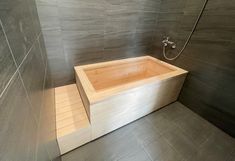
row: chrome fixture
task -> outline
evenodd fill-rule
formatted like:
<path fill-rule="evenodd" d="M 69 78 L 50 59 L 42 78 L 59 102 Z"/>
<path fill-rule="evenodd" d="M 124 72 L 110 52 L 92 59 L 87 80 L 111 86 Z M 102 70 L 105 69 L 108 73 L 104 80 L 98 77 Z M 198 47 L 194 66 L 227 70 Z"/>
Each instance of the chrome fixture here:
<path fill-rule="evenodd" d="M 194 32 L 195 31 L 201 17 L 208 2 L 208 0 L 204 0 L 203 6 L 202 7 L 195 22 L 191 31 L 187 38 L 187 39 L 182 48 L 175 56 L 171 58 L 167 57 L 166 52 L 166 48 L 168 45 L 169 44 L 170 44 L 172 49 L 175 49 L 176 47 L 175 43 L 170 41 L 169 42 L 169 37 L 165 37 L 167 38 L 162 41 L 163 45 L 163 55 L 165 59 L 170 60 L 174 60 L 178 58 L 185 49 L 189 42 Z"/>
<path fill-rule="evenodd" d="M 168 45 L 171 45 L 171 48 L 174 49 L 176 48 L 176 43 L 174 43 L 174 42 L 169 40 L 170 38 L 171 37 L 166 37 L 162 42 L 166 48 Z"/>

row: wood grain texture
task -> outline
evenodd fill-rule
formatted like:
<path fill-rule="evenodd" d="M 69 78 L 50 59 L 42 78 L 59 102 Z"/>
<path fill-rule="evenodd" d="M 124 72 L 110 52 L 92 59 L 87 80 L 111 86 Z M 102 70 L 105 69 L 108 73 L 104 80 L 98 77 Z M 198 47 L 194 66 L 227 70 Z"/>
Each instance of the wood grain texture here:
<path fill-rule="evenodd" d="M 102 100 L 113 95 L 115 95 L 115 93 L 121 92 L 125 90 L 143 85 L 146 83 L 152 82 L 154 81 L 159 82 L 165 79 L 171 78 L 172 76 L 176 76 L 187 73 L 187 72 L 182 69 L 163 62 L 159 60 L 149 56 L 144 56 L 142 57 L 132 58 L 113 61 L 106 62 L 75 67 L 75 70 L 76 74 L 80 81 L 88 99 L 90 104 L 92 104 Z M 135 65 L 142 62 L 142 63 L 146 63 L 150 66 L 149 67 L 145 64 L 146 68 L 154 71 L 152 77 L 137 80 L 139 81 L 133 81 L 129 83 L 102 89 L 103 90 L 96 89 L 95 85 L 93 81 L 96 81 L 89 78 L 90 71 L 91 73 L 98 70 L 102 70 L 101 75 L 104 69 L 107 74 L 106 76 L 104 73 L 102 80 L 104 81 L 108 78 L 110 73 L 107 72 L 114 68 L 116 68 L 116 73 L 121 73 L 118 75 L 122 76 L 123 75 L 131 78 L 131 74 L 130 76 L 128 76 L 129 72 L 137 67 L 137 70 L 139 67 Z M 127 66 L 127 68 L 132 68 L 131 70 L 129 69 L 122 70 L 121 66 Z M 158 68 L 156 69 L 152 69 L 150 68 Z M 154 65 L 153 67 L 151 66 Z"/>
<path fill-rule="evenodd" d="M 61 153 L 63 154 L 112 131 L 154 111 L 176 100 L 177 99 L 185 78 L 187 71 L 170 65 L 148 56 L 137 58 L 125 59 L 117 61 L 113 61 L 75 67 L 76 73 L 77 84 L 73 84 L 55 88 L 56 108 L 56 120 L 57 138 Z M 108 87 L 106 81 L 113 82 L 120 80 L 132 80 L 129 82 L 125 82 L 110 84 Z M 96 87 L 96 83 L 100 80 L 101 82 Z M 123 76 L 131 78 L 129 79 L 124 79 Z M 133 74 L 136 79 L 133 79 Z M 117 75 L 112 75 L 116 73 Z M 100 84 L 105 84 L 104 86 Z"/>
<path fill-rule="evenodd" d="M 130 90 L 126 91 L 126 92 L 110 98 L 98 103 L 94 104 L 90 106 L 91 116 L 90 115 L 92 127 L 92 138 L 94 139 L 123 126 L 160 108 L 176 100 L 177 99 L 185 77 L 182 76 L 177 78 L 173 78 L 165 82 L 162 82 L 150 85 L 147 85 Z"/>
<path fill-rule="evenodd" d="M 56 111 L 56 123 L 57 137 L 57 141 L 58 141 L 61 154 L 63 154 L 69 151 L 90 141 L 91 141 L 91 127 L 84 107 L 80 96 L 77 88 L 76 84 L 71 84 L 73 85 L 61 86 L 63 87 L 58 87 L 55 89 Z"/>
<path fill-rule="evenodd" d="M 96 91 L 104 90 L 108 88 L 110 88 L 121 85 L 126 84 L 140 80 L 146 79 L 159 75 L 169 73 L 174 71 L 173 69 L 167 68 L 161 64 L 158 64 L 151 60 L 145 60 L 140 59 L 132 62 L 127 62 L 114 65 L 105 66 L 96 68 L 86 69 L 84 71 L 92 85 Z"/>
<path fill-rule="evenodd" d="M 95 139 L 126 124 L 139 118 L 155 110 L 176 100 L 177 98 L 185 78 L 187 72 L 181 69 L 162 62 L 146 55 L 145 57 L 133 58 L 107 62 L 81 66 L 75 67 L 77 81 L 77 85 L 81 90 L 80 91 L 87 99 L 86 109 L 89 116 L 92 128 L 92 139 Z M 120 79 L 121 82 L 116 82 Z M 123 79 L 127 81 L 122 82 Z"/>

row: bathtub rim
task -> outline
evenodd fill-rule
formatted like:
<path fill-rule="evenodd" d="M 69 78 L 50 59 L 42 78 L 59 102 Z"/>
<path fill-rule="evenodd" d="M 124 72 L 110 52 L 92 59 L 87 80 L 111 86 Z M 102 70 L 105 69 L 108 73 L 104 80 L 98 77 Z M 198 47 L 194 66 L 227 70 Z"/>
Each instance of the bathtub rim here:
<path fill-rule="evenodd" d="M 188 71 L 165 62 L 151 56 L 140 56 L 142 57 L 127 58 L 118 60 L 114 60 L 110 61 L 97 63 L 78 66 L 74 66 L 76 76 L 79 80 L 84 91 L 88 99 L 90 105 L 93 104 L 97 103 L 113 96 L 115 96 L 124 93 L 129 90 L 133 89 L 149 84 L 161 83 L 166 80 L 171 79 L 177 76 L 183 75 L 187 75 Z M 134 62 L 140 60 L 149 60 L 149 59 L 168 68 L 175 70 L 173 71 L 168 73 L 155 76 L 148 78 L 135 81 L 105 89 L 97 91 L 95 89 L 86 74 L 84 70 L 88 69 L 92 69 L 105 66 L 121 64 L 121 63 Z"/>

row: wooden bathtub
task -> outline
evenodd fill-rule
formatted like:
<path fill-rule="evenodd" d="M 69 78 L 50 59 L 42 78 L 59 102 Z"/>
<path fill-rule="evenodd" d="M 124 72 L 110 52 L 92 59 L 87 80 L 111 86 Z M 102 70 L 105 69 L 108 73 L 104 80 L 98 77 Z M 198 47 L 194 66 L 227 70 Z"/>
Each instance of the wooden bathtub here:
<path fill-rule="evenodd" d="M 176 101 L 187 74 L 187 71 L 171 65 L 150 56 L 145 56 L 143 57 L 132 58 L 126 59 L 106 62 L 75 67 L 76 75 L 76 83 L 83 101 L 91 126 L 91 140 L 95 139 L 133 121 L 150 113 L 172 102 Z"/>

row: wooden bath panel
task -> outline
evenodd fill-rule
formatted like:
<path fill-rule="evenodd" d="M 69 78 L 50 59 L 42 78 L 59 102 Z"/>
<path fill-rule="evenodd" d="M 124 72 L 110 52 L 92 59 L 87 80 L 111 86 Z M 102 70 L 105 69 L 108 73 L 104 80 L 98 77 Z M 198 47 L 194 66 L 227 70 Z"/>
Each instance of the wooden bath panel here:
<path fill-rule="evenodd" d="M 139 57 L 93 64 L 75 67 L 76 83 L 72 85 L 56 88 L 56 99 L 57 135 L 60 148 L 62 154 L 82 145 L 125 125 L 158 109 L 177 100 L 180 91 L 188 72 L 180 68 L 171 65 L 149 56 L 145 56 L 143 57 Z"/>
<path fill-rule="evenodd" d="M 161 64 L 154 63 L 151 59 L 147 60 L 143 59 L 139 59 L 134 62 L 126 62 L 120 63 L 116 65 L 108 65 L 100 66 L 96 68 L 91 68 L 87 67 L 87 69 L 84 69 L 84 71 L 95 90 L 97 91 L 105 89 L 114 87 L 120 85 L 140 80 L 144 80 L 144 79 L 159 75 L 163 73 L 168 73 L 173 71 L 173 69 L 167 68 L 165 67 Z"/>
<path fill-rule="evenodd" d="M 55 92 L 56 114 L 56 125 L 57 139 L 59 146 L 61 154 L 63 154 L 90 141 L 91 141 L 91 127 L 83 104 L 77 88 L 76 84 L 71 84 L 73 85 L 69 85 L 55 88 Z"/>
<path fill-rule="evenodd" d="M 99 137 L 150 113 L 172 102 L 176 101 L 185 79 L 187 71 L 164 62 L 149 56 L 142 57 L 139 57 L 93 64 L 79 66 L 75 67 L 76 79 L 77 85 L 83 100 L 92 128 L 92 139 Z"/>

